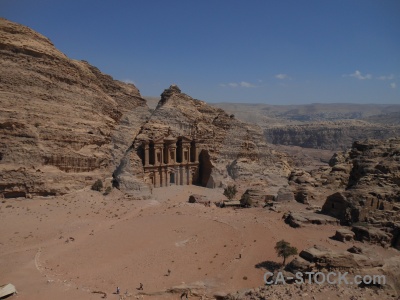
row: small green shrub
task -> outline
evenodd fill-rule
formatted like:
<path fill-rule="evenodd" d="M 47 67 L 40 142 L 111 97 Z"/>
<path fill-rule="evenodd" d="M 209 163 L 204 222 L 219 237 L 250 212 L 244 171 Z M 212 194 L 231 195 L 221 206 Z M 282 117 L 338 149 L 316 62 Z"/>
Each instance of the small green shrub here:
<path fill-rule="evenodd" d="M 103 189 L 103 185 L 101 180 L 99 179 L 92 185 L 91 189 L 95 191 L 99 191 L 99 192 Z"/>
<path fill-rule="evenodd" d="M 228 185 L 224 190 L 224 191 L 223 195 L 227 197 L 230 201 L 234 198 L 237 193 L 237 190 L 236 185 Z"/>

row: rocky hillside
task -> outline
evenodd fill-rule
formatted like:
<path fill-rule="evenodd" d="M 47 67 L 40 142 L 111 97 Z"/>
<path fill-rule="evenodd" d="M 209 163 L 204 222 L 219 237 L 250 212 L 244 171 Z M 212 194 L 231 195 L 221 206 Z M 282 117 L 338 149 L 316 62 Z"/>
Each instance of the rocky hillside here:
<path fill-rule="evenodd" d="M 235 181 L 246 186 L 260 185 L 272 189 L 287 183 L 287 177 L 290 172 L 285 155 L 269 148 L 266 143 L 261 128 L 238 121 L 234 116 L 182 93 L 176 85 L 164 91 L 156 108 L 150 109 L 135 86 L 114 80 L 86 62 L 70 59 L 54 47 L 49 39 L 24 26 L 0 18 L 0 66 L 2 71 L 0 75 L 0 192 L 5 198 L 34 195 L 57 195 L 83 188 L 93 184 L 99 178 L 107 184 L 116 183 L 124 192 L 134 192 L 148 188 L 142 181 L 143 169 L 139 149 L 143 140 L 167 135 L 180 136 L 196 133 L 202 151 L 201 158 L 212 172 L 210 177 L 218 186 Z"/>
<path fill-rule="evenodd" d="M 251 125 L 238 120 L 221 109 L 209 105 L 202 101 L 194 99 L 184 93 L 174 84 L 162 93 L 160 101 L 148 121 L 142 128 L 140 133 L 135 140 L 131 150 L 127 155 L 123 163 L 114 175 L 120 186 L 126 190 L 139 189 L 142 175 L 142 162 L 138 154 L 140 146 L 144 140 L 170 135 L 176 137 L 184 135 L 191 135 L 195 133 L 200 145 L 200 159 L 207 160 L 208 167 L 212 168 L 211 179 L 218 187 L 233 181 L 246 187 L 259 185 L 264 188 L 275 189 L 280 185 L 287 184 L 287 176 L 291 172 L 285 155 L 273 150 L 266 144 L 261 127 Z"/>
<path fill-rule="evenodd" d="M 114 80 L 86 62 L 69 59 L 54 46 L 49 39 L 26 27 L 0 18 L 0 189 L 0 193 L 6 197 L 23 196 L 29 194 L 38 195 L 61 194 L 91 185 L 97 178 L 111 177 L 112 172 L 136 135 L 140 127 L 149 113 L 146 103 L 135 86 Z"/>
<path fill-rule="evenodd" d="M 338 218 L 343 225 L 353 225 L 352 229 L 356 236 L 357 240 L 380 244 L 384 246 L 392 246 L 400 250 L 400 138 L 395 138 L 384 141 L 370 140 L 354 143 L 350 151 L 336 155 L 332 158 L 331 163 L 333 176 L 347 182 L 345 188 L 328 196 L 322 208 L 322 213 Z"/>
<path fill-rule="evenodd" d="M 373 223 L 378 219 L 385 221 L 400 221 L 400 150 L 400 138 L 394 138 L 385 141 L 373 140 L 358 141 L 354 143 L 351 149 L 347 152 L 335 155 L 330 162 L 332 169 L 342 174 L 342 178 L 347 178 L 346 189 L 342 192 L 329 196 L 323 208 L 323 211 L 337 217 L 343 221 L 349 223 L 370 221 Z"/>

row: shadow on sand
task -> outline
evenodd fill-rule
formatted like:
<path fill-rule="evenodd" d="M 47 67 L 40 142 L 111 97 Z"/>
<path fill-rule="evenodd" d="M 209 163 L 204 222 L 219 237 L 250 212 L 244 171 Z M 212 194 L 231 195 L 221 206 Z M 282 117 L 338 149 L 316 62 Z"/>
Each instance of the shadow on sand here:
<path fill-rule="evenodd" d="M 282 268 L 282 264 L 272 261 L 264 261 L 255 265 L 255 268 L 261 269 L 265 269 L 271 272 L 273 272 Z"/>

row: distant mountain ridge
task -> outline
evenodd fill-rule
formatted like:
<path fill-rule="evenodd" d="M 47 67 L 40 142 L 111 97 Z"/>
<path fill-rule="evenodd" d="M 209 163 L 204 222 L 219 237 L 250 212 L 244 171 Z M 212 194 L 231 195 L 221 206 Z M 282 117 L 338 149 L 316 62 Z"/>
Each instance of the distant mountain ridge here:
<path fill-rule="evenodd" d="M 343 104 L 339 103 L 327 104 L 285 105 L 218 103 L 213 105 L 224 109 L 242 120 L 256 124 L 263 128 L 265 137 L 269 143 L 280 145 L 333 150 L 342 150 L 350 147 L 354 141 L 368 138 L 383 139 L 400 136 L 400 105 L 390 104 Z"/>

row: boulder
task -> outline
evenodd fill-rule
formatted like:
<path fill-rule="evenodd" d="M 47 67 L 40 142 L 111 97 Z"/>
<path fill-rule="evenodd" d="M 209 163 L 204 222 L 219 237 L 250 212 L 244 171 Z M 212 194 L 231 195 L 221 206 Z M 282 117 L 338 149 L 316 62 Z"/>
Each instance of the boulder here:
<path fill-rule="evenodd" d="M 354 240 L 355 233 L 348 229 L 343 228 L 336 230 L 335 236 L 333 238 L 336 240 L 343 242 L 350 241 Z"/>
<path fill-rule="evenodd" d="M 200 203 L 204 204 L 204 203 L 208 202 L 208 201 L 206 197 L 207 196 L 197 194 L 193 194 L 189 196 L 189 203 Z"/>
<path fill-rule="evenodd" d="M 266 199 L 264 191 L 257 189 L 247 189 L 243 195 L 242 196 L 240 201 L 243 207 L 244 206 L 251 206 L 256 207 L 261 206 L 265 203 Z"/>
<path fill-rule="evenodd" d="M 353 246 L 348 249 L 347 250 L 348 252 L 356 254 L 365 254 L 365 248 L 363 247 L 357 246 Z"/>
<path fill-rule="evenodd" d="M 315 246 L 307 249 L 300 252 L 300 257 L 310 262 L 315 263 L 315 266 L 319 269 L 325 268 L 329 270 L 334 269 L 344 270 L 355 269 L 367 268 L 372 267 L 378 267 L 384 264 L 380 261 L 374 260 L 367 257 L 367 256 L 345 252 L 338 253 L 324 247 L 315 245 Z"/>
<path fill-rule="evenodd" d="M 392 244 L 391 243 L 392 237 L 392 235 L 374 227 L 357 225 L 352 227 L 352 230 L 355 234 L 355 239 L 359 241 L 366 241 L 370 243 L 377 244 L 379 244 L 383 246 Z"/>
<path fill-rule="evenodd" d="M 337 225 L 339 224 L 339 220 L 330 216 L 325 215 L 308 211 L 306 212 L 291 212 L 285 215 L 284 214 L 285 223 L 289 224 L 290 226 L 295 228 L 303 226 L 309 224 L 314 224 L 318 225 L 329 224 Z"/>
<path fill-rule="evenodd" d="M 303 272 L 303 273 L 308 271 L 312 269 L 313 264 L 306 260 L 301 257 L 295 257 L 290 263 L 285 266 L 285 270 L 290 272 L 293 273 L 299 272 Z"/>
<path fill-rule="evenodd" d="M 310 191 L 305 188 L 299 188 L 296 192 L 295 196 L 295 200 L 300 203 L 309 205 L 309 199 L 311 198 Z"/>
<path fill-rule="evenodd" d="M 285 188 L 280 188 L 278 192 L 275 201 L 280 202 L 285 202 L 294 201 L 294 196 L 293 192 L 289 189 Z"/>

